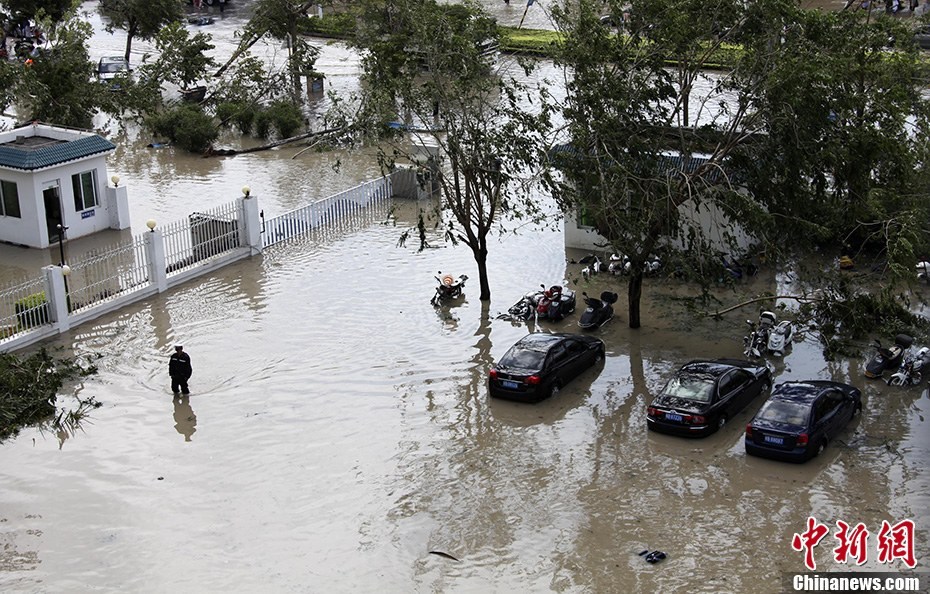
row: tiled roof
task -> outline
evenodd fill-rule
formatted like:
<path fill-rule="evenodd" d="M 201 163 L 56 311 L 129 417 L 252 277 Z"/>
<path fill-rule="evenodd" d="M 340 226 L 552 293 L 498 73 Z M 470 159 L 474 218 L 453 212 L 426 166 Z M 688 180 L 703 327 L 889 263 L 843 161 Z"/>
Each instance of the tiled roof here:
<path fill-rule="evenodd" d="M 93 135 L 35 150 L 23 150 L 18 148 L 12 143 L 0 144 L 0 167 L 29 171 L 42 169 L 94 155 L 111 151 L 115 149 L 115 145 L 98 135 Z"/>

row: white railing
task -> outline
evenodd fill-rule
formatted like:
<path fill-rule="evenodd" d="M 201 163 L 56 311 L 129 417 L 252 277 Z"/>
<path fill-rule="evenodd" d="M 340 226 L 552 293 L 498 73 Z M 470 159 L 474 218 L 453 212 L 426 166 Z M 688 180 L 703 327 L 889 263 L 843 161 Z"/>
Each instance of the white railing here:
<path fill-rule="evenodd" d="M 40 326 L 48 325 L 50 322 L 49 309 L 45 291 L 45 278 L 43 274 L 36 278 L 22 282 L 0 289 L 0 344 L 13 338 L 18 334 Z"/>
<path fill-rule="evenodd" d="M 369 223 L 372 215 L 378 211 L 375 207 L 389 204 L 392 196 L 392 180 L 390 175 L 360 185 L 345 191 L 264 221 L 262 225 L 262 246 L 266 247 L 307 235 L 316 231 L 325 232 L 342 231 L 360 222 Z"/>
<path fill-rule="evenodd" d="M 69 311 L 80 312 L 102 301 L 149 286 L 149 266 L 144 235 L 137 235 L 128 243 L 118 244 L 87 254 L 85 258 L 70 265 L 71 273 L 66 279 L 67 289 L 69 297 Z"/>
<path fill-rule="evenodd" d="M 169 275 L 189 268 L 199 263 L 237 248 L 241 246 L 241 235 L 240 222 L 243 218 L 241 202 L 234 202 L 203 212 L 197 212 L 189 215 L 187 219 L 174 222 L 163 228 L 167 266 Z"/>

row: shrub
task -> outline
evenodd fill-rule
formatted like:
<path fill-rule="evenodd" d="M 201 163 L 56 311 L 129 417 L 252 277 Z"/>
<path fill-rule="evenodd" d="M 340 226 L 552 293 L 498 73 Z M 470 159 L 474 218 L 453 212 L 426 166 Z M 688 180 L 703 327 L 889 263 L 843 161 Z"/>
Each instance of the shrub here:
<path fill-rule="evenodd" d="M 256 113 L 254 119 L 254 134 L 259 137 L 266 139 L 270 137 L 272 125 L 271 117 L 267 110 L 263 110 Z"/>
<path fill-rule="evenodd" d="M 291 102 L 280 100 L 271 104 L 267 111 L 269 117 L 280 138 L 288 138 L 294 135 L 304 125 L 303 116 L 298 106 Z"/>
<path fill-rule="evenodd" d="M 218 130 L 212 118 L 201 109 L 200 105 L 184 103 L 149 117 L 146 121 L 146 126 L 158 136 L 165 137 L 182 148 L 191 152 L 203 152 L 209 149 L 218 136 Z"/>
<path fill-rule="evenodd" d="M 47 299 L 45 293 L 43 292 L 29 295 L 15 302 L 14 306 L 16 315 L 20 328 L 24 329 L 49 323 L 49 312 Z"/>

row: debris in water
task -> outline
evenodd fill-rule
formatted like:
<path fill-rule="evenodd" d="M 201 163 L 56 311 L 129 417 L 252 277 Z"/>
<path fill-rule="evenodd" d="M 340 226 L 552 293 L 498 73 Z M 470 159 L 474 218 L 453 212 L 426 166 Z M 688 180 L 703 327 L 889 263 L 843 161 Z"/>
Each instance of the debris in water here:
<path fill-rule="evenodd" d="M 460 561 L 457 558 L 447 553 L 440 551 L 429 551 L 429 554 L 431 554 L 446 558 L 456 562 Z"/>

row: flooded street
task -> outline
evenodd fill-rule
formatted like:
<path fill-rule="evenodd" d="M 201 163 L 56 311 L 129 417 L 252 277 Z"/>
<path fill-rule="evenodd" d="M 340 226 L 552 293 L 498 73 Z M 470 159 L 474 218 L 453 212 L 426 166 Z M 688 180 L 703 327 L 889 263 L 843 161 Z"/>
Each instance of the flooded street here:
<path fill-rule="evenodd" d="M 876 537 L 883 522 L 915 521 L 917 570 L 926 572 L 930 521 L 930 398 L 923 388 L 894 388 L 862 378 L 863 358 L 825 362 L 813 337 L 797 343 L 784 360 L 773 361 L 775 381 L 818 378 L 849 382 L 863 389 L 864 413 L 817 459 L 799 466 L 746 457 L 743 447 L 744 426 L 763 402 L 759 398 L 715 435 L 695 441 L 647 432 L 645 407 L 679 366 L 692 358 L 742 357 L 743 320 L 759 314 L 752 305 L 716 321 L 687 311 L 676 298 L 700 293 L 673 280 L 646 279 L 642 330 L 629 330 L 623 279 L 605 274 L 584 282 L 578 252 L 564 249 L 561 230 L 526 229 L 495 238 L 488 249 L 492 302 L 479 303 L 477 273 L 469 250 L 431 238 L 436 250 L 397 247 L 400 231 L 416 223 L 416 204 L 398 201 L 374 223 L 286 244 L 74 329 L 49 345 L 65 355 L 98 355 L 99 373 L 65 390 L 103 403 L 74 437 L 28 430 L 0 445 L 0 592 L 372 592 L 785 592 L 784 573 L 804 572 L 803 554 L 791 549 L 792 536 L 805 530 L 808 515 L 834 530 L 837 519 L 870 530 L 868 571 L 902 570 L 903 563 L 878 563 Z M 129 188 L 133 233 L 143 232 L 145 219 L 171 222 L 195 210 L 229 202 L 248 184 L 269 217 L 379 175 L 374 151 L 294 154 L 299 147 L 213 160 L 145 146 L 152 139 L 131 135 L 112 138 L 119 148 L 107 163 Z M 496 318 L 529 289 L 567 278 L 576 290 L 620 292 L 616 318 L 596 334 L 607 343 L 607 360 L 565 387 L 556 398 L 533 406 L 488 399 L 486 372 L 528 328 Z M 318 67 L 335 87 L 350 89 L 357 64 L 341 44 L 326 44 Z M 191 397 L 173 400 L 167 374 L 168 355 L 178 342 L 192 355 Z M 463 302 L 440 310 L 430 306 L 436 271 L 470 275 Z M 718 294 L 725 306 L 774 288 L 770 270 Z M 0 274 L 15 276 L 35 256 L 0 245 Z M 852 569 L 833 561 L 833 532 L 815 550 L 818 572 Z M 533 330 L 575 332 L 580 310 L 564 321 Z M 667 560 L 652 566 L 637 554 L 645 549 L 666 551 Z"/>

